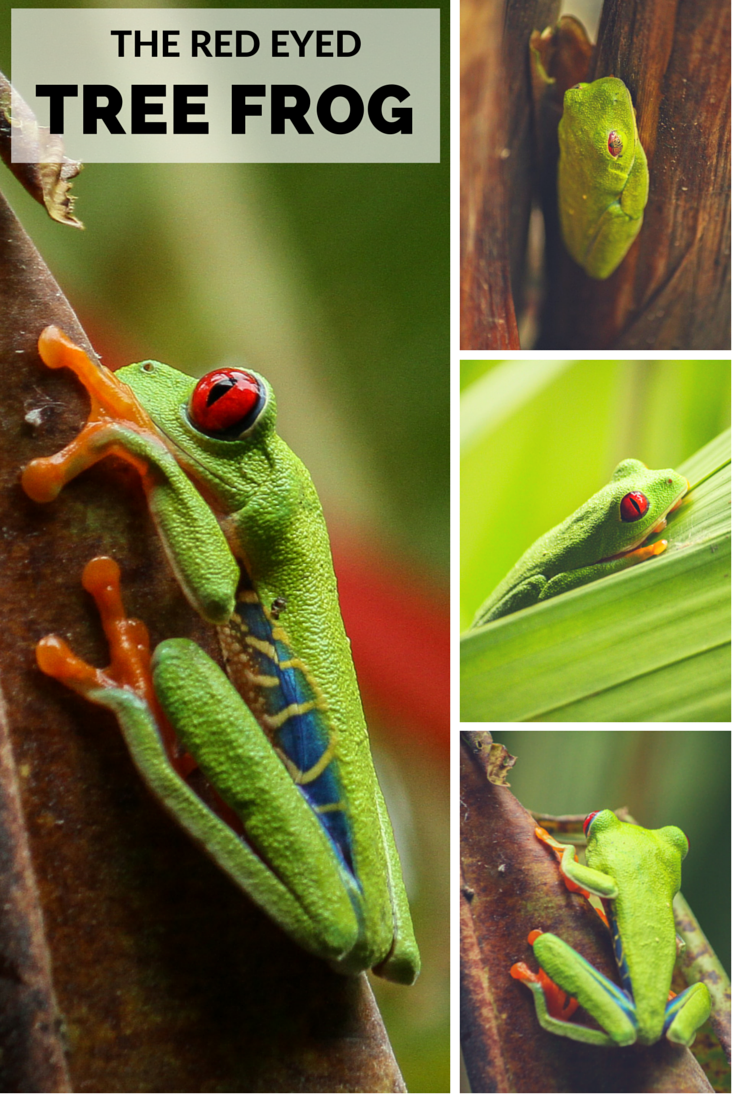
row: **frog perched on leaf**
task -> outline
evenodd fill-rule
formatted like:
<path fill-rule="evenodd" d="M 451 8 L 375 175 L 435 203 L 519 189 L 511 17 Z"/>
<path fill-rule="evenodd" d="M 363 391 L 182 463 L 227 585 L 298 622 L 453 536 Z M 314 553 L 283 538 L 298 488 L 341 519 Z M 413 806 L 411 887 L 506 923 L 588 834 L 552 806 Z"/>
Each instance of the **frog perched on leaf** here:
<path fill-rule="evenodd" d="M 662 539 L 644 546 L 649 536 L 661 532 L 667 525 L 667 516 L 679 507 L 690 487 L 687 479 L 672 469 L 650 471 L 640 460 L 628 459 L 617 465 L 610 482 L 569 517 L 537 540 L 496 587 L 476 614 L 472 627 L 477 627 L 587 583 L 606 577 L 664 552 L 668 542 Z"/>

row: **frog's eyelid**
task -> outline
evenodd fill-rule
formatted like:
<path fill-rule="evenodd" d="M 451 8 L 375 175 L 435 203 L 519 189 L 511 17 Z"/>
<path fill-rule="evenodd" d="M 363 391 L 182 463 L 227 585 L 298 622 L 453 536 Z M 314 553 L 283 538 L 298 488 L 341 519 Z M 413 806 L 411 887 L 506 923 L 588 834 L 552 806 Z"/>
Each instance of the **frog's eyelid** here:
<path fill-rule="evenodd" d="M 623 149 L 623 140 L 619 133 L 615 130 L 608 131 L 607 142 L 607 149 L 609 153 L 614 159 L 618 159 L 622 155 Z"/>

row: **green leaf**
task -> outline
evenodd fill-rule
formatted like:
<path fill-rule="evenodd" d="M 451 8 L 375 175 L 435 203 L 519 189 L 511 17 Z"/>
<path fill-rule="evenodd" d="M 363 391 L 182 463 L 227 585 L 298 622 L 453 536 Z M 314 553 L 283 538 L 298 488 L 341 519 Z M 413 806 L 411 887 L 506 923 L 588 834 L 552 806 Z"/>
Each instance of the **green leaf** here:
<path fill-rule="evenodd" d="M 468 632 L 461 640 L 461 722 L 524 721 L 730 721 L 731 620 L 730 605 L 730 465 L 719 466 L 730 457 L 730 432 L 726 431 L 677 468 L 694 484 L 713 471 L 671 517 L 666 533 L 669 548 L 657 558 Z"/>
<path fill-rule="evenodd" d="M 546 388 L 553 379 L 567 371 L 570 366 L 569 361 L 538 360 L 534 361 L 512 361 L 500 364 L 492 371 L 487 371 L 464 390 L 461 397 L 460 418 L 460 449 L 465 452 L 479 439 L 509 419 L 513 414 Z M 469 362 L 463 361 L 465 369 Z"/>

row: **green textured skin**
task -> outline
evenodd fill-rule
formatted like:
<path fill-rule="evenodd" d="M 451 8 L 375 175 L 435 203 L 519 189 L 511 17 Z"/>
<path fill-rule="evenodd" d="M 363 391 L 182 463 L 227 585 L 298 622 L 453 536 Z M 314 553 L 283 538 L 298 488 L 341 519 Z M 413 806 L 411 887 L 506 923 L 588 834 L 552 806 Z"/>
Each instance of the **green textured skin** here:
<path fill-rule="evenodd" d="M 541 968 L 566 992 L 575 998 L 593 1018 L 604 1026 L 605 1033 L 572 1023 L 565 1023 L 565 1028 L 558 1031 L 562 1034 L 587 1043 L 621 1046 L 632 1044 L 636 1039 L 636 1029 L 623 1009 L 619 1007 L 612 996 L 612 986 L 601 982 L 605 979 L 578 953 L 555 935 L 547 933 L 536 939 L 533 946 L 535 956 Z M 566 1031 L 569 1024 L 575 1025 L 579 1033 L 576 1037 Z M 555 1021 L 549 1015 L 547 1021 Z"/>
<path fill-rule="evenodd" d="M 158 646 L 154 659 L 155 688 L 176 731 L 225 799 L 245 816 L 248 838 L 277 873 L 277 878 L 264 863 L 237 855 L 227 827 L 208 809 L 209 825 L 202 831 L 202 805 L 195 811 L 184 781 L 174 797 L 168 790 L 176 781 L 156 785 L 166 773 L 165 753 L 149 731 L 152 718 L 118 692 L 96 692 L 96 700 L 131 716 L 121 720 L 128 744 L 142 774 L 180 822 L 210 852 L 216 861 L 302 945 L 333 963 L 337 970 L 354 973 L 370 968 L 397 982 L 412 983 L 419 971 L 419 958 L 390 822 L 374 769 L 350 648 L 342 621 L 327 532 L 318 496 L 306 468 L 275 432 L 276 404 L 266 380 L 267 404 L 249 435 L 235 441 L 212 439 L 192 427 L 185 412 L 195 381 L 165 364 L 150 361 L 125 367 L 115 374 L 133 389 L 176 457 L 176 463 L 160 439 L 120 429 L 119 440 L 127 449 L 144 455 L 157 473 L 149 504 L 177 576 L 195 608 L 206 618 L 223 625 L 232 612 L 239 570 L 233 554 L 242 560 L 266 609 L 277 598 L 287 599 L 278 621 L 288 634 L 294 653 L 306 662 L 327 703 L 329 719 L 337 735 L 336 754 L 352 827 L 354 868 L 363 895 L 346 885 L 327 839 L 255 719 L 227 678 L 198 648 L 184 640 L 170 640 Z M 228 537 L 226 541 L 209 504 L 217 509 Z"/>
<path fill-rule="evenodd" d="M 603 561 L 641 544 L 687 490 L 687 480 L 672 469 L 653 471 L 637 460 L 627 459 L 618 465 L 610 482 L 568 518 L 537 540 L 493 591 L 477 613 L 472 626 L 476 627 L 560 593 L 635 565 L 626 559 Z M 622 522 L 619 505 L 627 493 L 641 491 L 649 500 L 649 509 L 643 517 L 631 522 Z"/>
<path fill-rule="evenodd" d="M 635 1006 L 635 1026 L 614 1001 L 611 982 L 561 939 L 551 934 L 541 935 L 532 946 L 540 967 L 565 991 L 574 997 L 598 1021 L 613 1044 L 626 1045 L 638 1041 L 649 1046 L 661 1038 L 677 950 L 672 901 L 681 884 L 681 863 L 689 848 L 684 832 L 673 826 L 650 830 L 620 821 L 612 811 L 606 810 L 598 812 L 590 827 L 585 867 L 574 860 L 574 846 L 566 847 L 561 864 L 562 872 L 579 886 L 610 901 L 623 947 Z M 687 989 L 688 996 L 670 1025 L 666 1035 L 675 1043 L 690 1044 L 698 1027 L 710 1016 L 710 996 L 704 984 L 698 982 Z M 597 1036 L 590 1037 L 578 1032 L 586 1027 L 575 1026 L 574 1032 L 567 1032 L 558 1021 L 552 1031 L 591 1043 L 604 1044 Z"/>
<path fill-rule="evenodd" d="M 586 855 L 587 864 L 592 869 L 609 875 L 619 888 L 614 907 L 619 933 L 623 943 L 638 1020 L 638 1039 L 645 1044 L 655 1043 L 662 1033 L 665 1011 L 677 950 L 672 901 L 681 884 L 681 863 L 689 849 L 685 834 L 674 825 L 652 830 L 622 822 L 610 811 L 602 811 L 591 824 Z"/>
<path fill-rule="evenodd" d="M 225 624 L 232 615 L 240 572 L 223 532 L 213 512 L 193 489 L 190 481 L 171 452 L 157 438 L 124 425 L 111 424 L 96 433 L 85 466 L 95 461 L 110 444 L 121 445 L 129 454 L 148 461 L 154 481 L 148 493 L 148 504 L 173 570 L 187 598 L 203 618 L 212 623 Z"/>
<path fill-rule="evenodd" d="M 175 771 L 162 747 L 157 726 L 144 701 L 130 691 L 121 689 L 93 689 L 85 694 L 90 700 L 115 711 L 133 760 L 150 789 L 187 833 L 254 899 L 305 949 L 329 960 L 337 960 L 348 955 L 354 945 L 356 933 L 355 915 L 346 892 L 334 892 L 332 875 L 336 866 L 330 853 L 328 864 L 323 858 L 324 834 L 320 831 L 310 858 L 312 865 L 322 863 L 311 883 L 304 884 L 304 893 L 298 892 L 274 875 L 253 850 L 211 811 Z M 304 801 L 299 798 L 282 836 L 286 846 L 301 829 L 310 840 L 315 816 L 303 820 Z M 257 759 L 260 748 L 257 728 L 250 760 Z M 323 921 L 325 904 L 333 908 L 328 922 Z M 187 640 L 168 640 L 163 646 L 191 643 Z M 216 664 L 210 663 L 219 676 L 223 676 Z M 208 657 L 197 647 L 199 659 Z M 304 857 L 300 844 L 297 851 Z"/>
<path fill-rule="evenodd" d="M 621 263 L 640 230 L 648 197 L 649 177 L 646 156 L 638 137 L 635 113 L 629 91 L 623 81 L 614 77 L 606 77 L 589 84 L 579 84 L 565 93 L 563 114 L 558 129 L 560 152 L 558 171 L 558 199 L 563 240 L 568 252 L 590 277 L 600 280 L 608 278 Z M 615 130 L 623 143 L 622 153 L 616 159 L 608 150 L 608 135 Z"/>
<path fill-rule="evenodd" d="M 686 1002 L 681 1006 L 666 1033 L 667 1038 L 673 1042 L 689 1046 L 693 1043 L 697 1031 L 707 1020 L 711 1013 L 711 995 L 703 982 L 697 982 L 683 992 L 687 997 Z"/>

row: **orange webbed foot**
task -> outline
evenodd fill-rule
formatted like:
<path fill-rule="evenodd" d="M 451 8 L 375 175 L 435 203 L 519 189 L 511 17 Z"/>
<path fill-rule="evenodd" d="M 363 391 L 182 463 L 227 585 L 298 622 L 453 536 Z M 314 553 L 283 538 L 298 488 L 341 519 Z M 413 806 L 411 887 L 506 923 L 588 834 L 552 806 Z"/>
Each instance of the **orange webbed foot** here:
<path fill-rule="evenodd" d="M 54 634 L 43 638 L 35 649 L 40 669 L 83 696 L 92 695 L 95 690 L 120 689 L 129 691 L 144 700 L 155 717 L 169 759 L 182 777 L 186 777 L 197 766 L 190 754 L 181 752 L 176 737 L 155 696 L 151 672 L 151 654 L 148 630 L 142 621 L 126 616 L 120 586 L 120 569 L 114 559 L 100 555 L 88 562 L 82 575 L 82 584 L 95 600 L 110 650 L 110 664 L 103 669 L 93 667 L 73 652 L 64 640 Z"/>
<path fill-rule="evenodd" d="M 109 430 L 111 426 L 124 424 L 136 431 L 156 434 L 155 426 L 128 385 L 119 381 L 109 369 L 91 359 L 87 352 L 72 341 L 55 325 L 42 330 L 38 343 L 39 353 L 44 363 L 51 368 L 67 367 L 74 371 L 90 395 L 91 409 L 86 424 L 72 442 L 54 456 L 36 458 L 24 469 L 21 480 L 24 490 L 35 502 L 44 503 L 54 500 L 64 486 L 80 473 L 108 454 L 121 454 L 145 476 L 147 463 L 128 454 L 112 439 Z"/>
<path fill-rule="evenodd" d="M 547 1009 L 550 1016 L 563 1021 L 568 1020 L 575 1011 L 579 1004 L 577 1000 L 570 996 L 560 987 L 540 968 L 538 973 L 533 973 L 524 962 L 517 962 L 510 968 L 510 976 L 526 984 L 540 984 L 544 993 Z M 528 942 L 532 945 L 537 938 L 542 935 L 543 931 L 535 930 L 528 935 Z"/>
<path fill-rule="evenodd" d="M 650 545 L 637 548 L 629 552 L 623 557 L 627 559 L 631 562 L 641 562 L 663 553 L 668 545 L 668 541 L 661 539 Z M 657 528 L 652 531 L 659 531 L 663 528 Z"/>
<path fill-rule="evenodd" d="M 120 589 L 120 571 L 116 562 L 106 555 L 88 561 L 82 576 L 82 585 L 94 598 L 110 648 L 111 662 L 104 670 L 92 667 L 72 651 L 68 644 L 57 636 L 47 636 L 38 643 L 36 651 L 38 663 L 42 670 L 81 694 L 96 688 L 118 688 L 131 690 L 150 704 L 154 700 L 150 671 L 151 654 L 147 629 L 142 622 L 126 616 Z"/>

